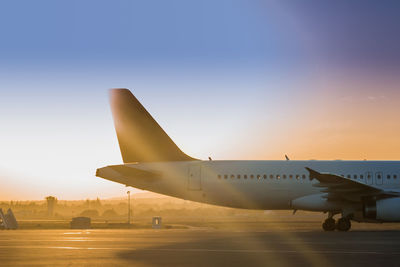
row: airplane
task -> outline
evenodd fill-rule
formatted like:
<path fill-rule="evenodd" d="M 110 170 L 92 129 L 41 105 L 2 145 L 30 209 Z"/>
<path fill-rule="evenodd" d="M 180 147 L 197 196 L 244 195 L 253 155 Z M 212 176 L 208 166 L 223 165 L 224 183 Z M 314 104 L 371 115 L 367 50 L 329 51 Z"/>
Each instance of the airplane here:
<path fill-rule="evenodd" d="M 97 169 L 96 176 L 129 186 L 192 201 L 234 208 L 269 210 L 301 210 L 327 213 L 327 219 L 321 224 L 324 231 L 348 231 L 351 227 L 351 221 L 380 223 L 385 222 L 400 222 L 400 161 L 325 161 L 311 160 L 307 161 L 291 160 L 287 157 L 283 160 L 214 160 L 210 159 L 205 161 L 193 158 L 182 152 L 155 120 L 128 89 L 110 89 L 110 102 L 119 146 L 124 164 L 112 165 Z M 340 218 L 336 220 L 334 216 L 339 214 Z"/>

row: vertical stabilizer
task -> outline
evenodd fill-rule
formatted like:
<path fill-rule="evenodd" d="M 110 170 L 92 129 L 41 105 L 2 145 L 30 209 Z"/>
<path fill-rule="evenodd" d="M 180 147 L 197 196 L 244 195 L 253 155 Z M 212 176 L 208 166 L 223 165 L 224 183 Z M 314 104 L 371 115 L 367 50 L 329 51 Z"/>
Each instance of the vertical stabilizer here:
<path fill-rule="evenodd" d="M 141 104 L 128 89 L 110 89 L 110 101 L 117 135 L 122 156 L 124 163 L 141 162 L 174 161 L 183 161 L 196 160 L 183 153 Z"/>

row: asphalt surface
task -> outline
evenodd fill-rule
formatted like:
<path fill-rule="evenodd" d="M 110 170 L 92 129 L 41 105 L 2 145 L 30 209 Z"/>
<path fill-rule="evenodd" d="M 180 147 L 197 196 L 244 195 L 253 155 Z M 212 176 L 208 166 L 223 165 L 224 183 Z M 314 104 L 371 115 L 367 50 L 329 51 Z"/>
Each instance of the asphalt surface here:
<path fill-rule="evenodd" d="M 294 229 L 263 231 L 196 229 L 171 229 L 149 230 L 32 230 L 0 231 L 0 266 L 33 265 L 53 265 L 149 266 L 330 266 L 400 266 L 400 230 L 361 230 L 344 233 L 340 232 L 323 232 L 319 229 L 312 230 Z"/>

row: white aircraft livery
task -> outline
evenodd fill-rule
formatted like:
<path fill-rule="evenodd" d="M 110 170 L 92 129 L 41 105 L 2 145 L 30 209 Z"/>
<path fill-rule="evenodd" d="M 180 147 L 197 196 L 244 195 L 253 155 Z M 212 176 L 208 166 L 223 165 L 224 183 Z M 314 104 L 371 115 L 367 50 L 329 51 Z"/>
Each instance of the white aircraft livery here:
<path fill-rule="evenodd" d="M 351 227 L 351 221 L 364 222 L 400 222 L 400 161 L 295 161 L 291 160 L 251 161 L 198 160 L 183 153 L 128 89 L 111 89 L 110 94 L 110 101 L 118 140 L 124 164 L 107 166 L 97 169 L 96 176 L 137 188 L 193 201 L 235 208 L 270 210 L 302 210 L 328 213 L 328 217 L 321 225 L 325 231 L 348 231 Z M 333 217 L 340 213 L 340 218 L 336 220 Z"/>

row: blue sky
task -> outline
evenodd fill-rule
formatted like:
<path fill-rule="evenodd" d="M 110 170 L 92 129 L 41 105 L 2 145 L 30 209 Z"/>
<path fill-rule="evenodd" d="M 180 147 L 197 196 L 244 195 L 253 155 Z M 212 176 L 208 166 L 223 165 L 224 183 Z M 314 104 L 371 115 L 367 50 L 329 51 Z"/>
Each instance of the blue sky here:
<path fill-rule="evenodd" d="M 0 53 L 2 66 L 18 66 L 28 64 L 32 67 L 86 67 L 111 65 L 115 67 L 138 67 L 164 64 L 176 68 L 183 65 L 198 66 L 261 66 L 295 68 L 318 63 L 328 65 L 334 63 L 342 67 L 352 65 L 359 67 L 372 63 L 399 67 L 399 41 L 398 13 L 400 4 L 396 1 L 339 1 L 329 2 L 312 0 L 300 1 L 247 1 L 241 0 L 195 1 L 44 1 L 3 1 L 0 5 L 1 38 Z"/>
<path fill-rule="evenodd" d="M 66 64 L 115 63 L 138 66 L 152 64 L 185 64 L 194 65 L 211 63 L 254 62 L 264 63 L 263 57 L 273 58 L 277 56 L 272 50 L 283 49 L 294 51 L 299 48 L 287 41 L 291 37 L 276 24 L 268 24 L 268 20 L 274 20 L 273 13 L 264 8 L 261 2 L 233 1 L 86 1 L 40 1 L 36 2 L 24 1 L 2 3 L 2 29 L 6 42 L 2 42 L 2 57 L 13 62 L 20 61 L 43 64 Z"/>
<path fill-rule="evenodd" d="M 328 155 L 320 152 L 354 142 L 343 137 L 350 132 L 356 136 L 356 129 L 367 129 L 371 124 L 381 128 L 392 125 L 398 102 L 400 60 L 400 5 L 398 1 L 291 1 L 287 0 L 265 1 L 226 0 L 214 1 L 1 1 L 0 6 L 0 151 L 0 180 L 9 188 L 0 193 L 0 199 L 17 198 L 42 198 L 50 193 L 62 198 L 110 197 L 123 194 L 125 189 L 121 186 L 93 177 L 95 168 L 121 162 L 108 104 L 108 88 L 129 87 L 182 149 L 193 157 L 206 158 L 210 155 L 219 159 L 275 159 L 290 151 L 299 157 L 335 157 L 354 158 L 366 156 L 373 158 L 398 157 L 389 147 L 398 147 L 394 136 L 385 138 L 393 143 L 382 144 L 383 150 L 359 150 L 377 135 L 372 132 L 349 152 L 333 151 Z M 313 146 L 317 133 L 324 136 Z"/>

